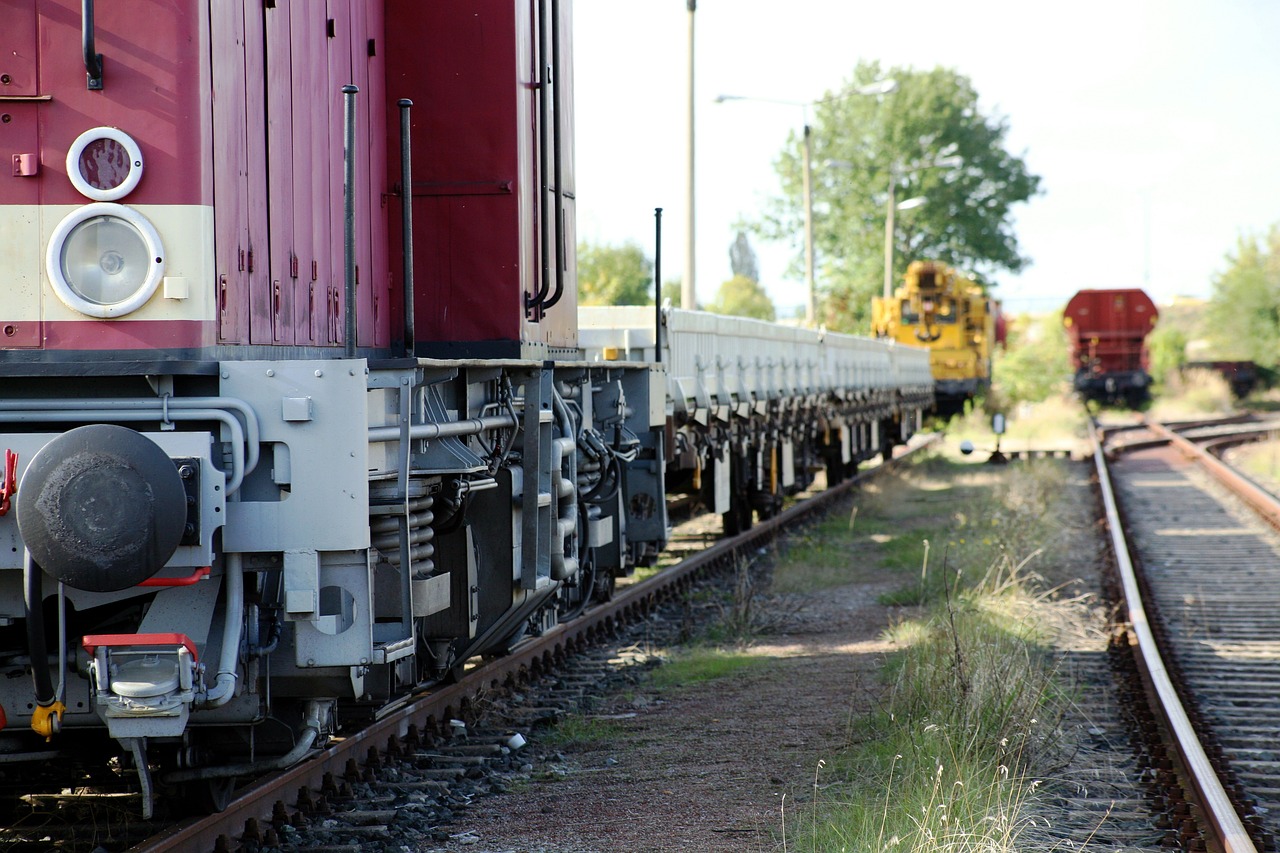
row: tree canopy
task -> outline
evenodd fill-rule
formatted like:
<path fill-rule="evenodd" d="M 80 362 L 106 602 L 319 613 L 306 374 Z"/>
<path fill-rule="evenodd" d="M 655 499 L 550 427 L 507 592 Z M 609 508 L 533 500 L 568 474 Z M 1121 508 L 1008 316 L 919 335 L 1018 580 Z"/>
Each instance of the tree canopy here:
<path fill-rule="evenodd" d="M 1273 226 L 1265 237 L 1243 237 L 1239 239 L 1235 253 L 1228 256 L 1228 269 L 1214 278 L 1207 318 L 1207 335 L 1215 358 L 1226 360 L 1249 360 L 1268 368 L 1280 367 L 1280 226 Z"/>
<path fill-rule="evenodd" d="M 950 69 L 917 70 L 897 67 L 884 70 L 875 62 L 859 64 L 849 81 L 814 104 L 810 133 L 814 240 L 821 307 L 819 320 L 835 330 L 866 331 L 871 297 L 882 292 L 886 214 L 890 180 L 895 181 L 896 201 L 924 196 L 924 205 L 896 213 L 893 240 L 893 281 L 897 283 L 910 260 L 936 259 L 964 271 L 981 283 L 998 270 L 1021 271 L 1030 261 L 1020 253 L 1010 209 L 1038 193 L 1041 179 L 1030 173 L 1022 159 L 1005 151 L 1006 119 L 979 111 L 977 94 L 968 78 Z M 803 134 L 794 132 L 776 164 L 783 190 L 755 230 L 767 239 L 790 239 L 800 253 L 803 245 Z M 898 82 L 897 91 L 883 96 L 858 95 L 857 89 L 888 77 Z M 944 159 L 959 158 L 953 168 L 935 168 L 928 165 Z"/>
<path fill-rule="evenodd" d="M 776 320 L 776 310 L 771 300 L 758 282 L 743 275 L 734 275 L 732 278 L 722 283 L 718 290 L 716 298 L 705 309 L 713 313 L 753 318 L 771 321 Z"/>
<path fill-rule="evenodd" d="M 634 305 L 653 304 L 653 267 L 640 246 L 632 241 L 619 246 L 599 245 L 581 242 L 577 253 L 579 305 Z"/>

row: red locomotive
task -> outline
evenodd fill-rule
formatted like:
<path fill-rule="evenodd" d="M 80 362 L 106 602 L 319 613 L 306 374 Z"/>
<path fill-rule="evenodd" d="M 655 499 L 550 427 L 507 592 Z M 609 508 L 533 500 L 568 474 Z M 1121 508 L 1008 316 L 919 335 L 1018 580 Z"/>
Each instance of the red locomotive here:
<path fill-rule="evenodd" d="M 1064 312 L 1064 324 L 1070 343 L 1074 388 L 1084 399 L 1139 407 L 1149 399 L 1151 382 L 1146 338 L 1157 322 L 1158 312 L 1150 297 L 1141 289 L 1087 290 L 1078 291 L 1069 301 Z"/>
<path fill-rule="evenodd" d="M 100 765 L 120 753 L 148 814 L 165 792 L 221 803 L 236 778 L 299 760 L 349 720 L 369 716 L 482 652 L 493 653 L 575 614 L 665 545 L 668 402 L 661 370 L 640 362 L 588 361 L 577 342 L 570 1 L 182 0 L 14 0 L 0 29 L 0 146 L 11 169 L 0 175 L 0 534 L 0 744 L 5 769 L 61 755 Z M 734 399 L 734 425 L 696 433 L 700 467 L 728 456 L 716 435 L 748 434 L 734 449 L 803 465 L 836 436 L 839 463 L 866 457 L 863 434 L 906 440 L 928 400 L 891 372 L 872 373 L 854 356 L 826 361 L 818 340 L 808 361 L 758 350 L 760 381 Z"/>

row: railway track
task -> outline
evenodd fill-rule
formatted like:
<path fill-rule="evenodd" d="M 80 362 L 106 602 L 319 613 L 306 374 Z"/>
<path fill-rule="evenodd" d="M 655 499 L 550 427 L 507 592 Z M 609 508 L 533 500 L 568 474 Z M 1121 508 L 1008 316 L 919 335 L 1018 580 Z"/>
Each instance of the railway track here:
<path fill-rule="evenodd" d="M 554 714 L 565 693 L 581 693 L 583 685 L 605 680 L 605 666 L 585 652 L 611 637 L 624 636 L 628 625 L 638 625 L 691 586 L 833 503 L 850 490 L 930 443 L 926 440 L 892 462 L 810 497 L 740 535 L 688 550 L 687 557 L 651 578 L 618 590 L 610 601 L 517 647 L 510 655 L 473 665 L 455 683 L 438 685 L 404 705 L 386 710 L 380 719 L 331 743 L 327 748 L 303 762 L 237 790 L 221 813 L 169 823 L 139 821 L 135 793 L 67 789 L 28 795 L 0 829 L 0 850 L 238 851 L 299 843 L 298 828 L 307 828 L 307 849 L 361 850 L 386 838 L 389 825 L 429 809 L 415 809 L 415 791 L 442 807 L 464 808 L 470 799 L 465 780 L 494 774 L 518 763 L 519 729 L 468 730 L 478 706 L 517 690 L 534 696 L 528 715 Z M 560 673 L 550 689 L 526 689 L 552 672 Z M 566 664 L 577 659 L 576 671 Z"/>
<path fill-rule="evenodd" d="M 1102 431 L 1106 443 L 1097 442 L 1095 455 L 1127 607 L 1125 631 L 1162 734 L 1148 733 L 1143 759 L 1174 842 L 1183 850 L 1275 851 L 1280 829 L 1280 533 L 1280 501 L 1231 469 L 1186 436 L 1217 444 L 1239 442 L 1244 433 L 1261 431 L 1256 424 L 1185 425 L 1177 431 L 1153 424 L 1123 433 Z"/>

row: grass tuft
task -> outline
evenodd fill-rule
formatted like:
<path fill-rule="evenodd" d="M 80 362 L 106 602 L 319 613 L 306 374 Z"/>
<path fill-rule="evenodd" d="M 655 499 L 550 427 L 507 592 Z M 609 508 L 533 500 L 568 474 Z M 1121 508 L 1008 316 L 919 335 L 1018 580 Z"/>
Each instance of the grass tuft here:
<path fill-rule="evenodd" d="M 938 527 L 936 514 L 918 530 L 900 535 L 904 544 L 847 542 L 846 546 L 901 570 L 903 585 L 883 598 L 886 603 L 916 605 L 920 616 L 897 624 L 887 635 L 901 649 L 885 666 L 890 687 L 879 713 L 851 725 L 846 749 L 824 761 L 815 774 L 815 802 L 786 820 L 786 849 L 797 851 L 911 851 L 915 853 L 1014 851 L 1035 824 L 1028 805 L 1035 799 L 1041 762 L 1057 744 L 1058 723 L 1070 699 L 1070 688 L 1055 669 L 1053 645 L 1058 625 L 1072 623 L 1085 601 L 1066 597 L 1033 569 L 1060 572 L 1066 540 L 1090 515 L 1071 505 L 1065 465 L 1043 461 L 966 473 L 938 462 L 885 488 L 885 498 L 901 509 L 909 499 L 923 500 L 940 491 L 949 492 L 953 504 L 939 512 L 950 520 Z M 857 523 L 864 531 L 887 521 L 885 507 L 863 505 Z M 924 490 L 918 487 L 945 473 L 953 482 L 949 490 Z"/>
<path fill-rule="evenodd" d="M 767 663 L 769 659 L 751 655 L 746 652 L 703 646 L 696 646 L 680 652 L 650 674 L 650 682 L 654 687 L 663 688 L 697 683 L 735 676 Z"/>

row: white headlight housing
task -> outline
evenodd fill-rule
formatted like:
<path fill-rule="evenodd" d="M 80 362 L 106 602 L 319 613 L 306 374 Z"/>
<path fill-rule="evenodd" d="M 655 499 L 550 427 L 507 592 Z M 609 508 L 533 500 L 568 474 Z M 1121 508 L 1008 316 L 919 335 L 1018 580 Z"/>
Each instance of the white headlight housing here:
<path fill-rule="evenodd" d="M 136 211 L 118 204 L 101 202 L 84 206 L 72 212 L 54 230 L 46 253 L 46 272 L 58 298 L 72 310 L 92 317 L 105 318 L 119 317 L 137 310 L 151 298 L 163 277 L 164 255 L 160 239 L 154 227 Z"/>
<path fill-rule="evenodd" d="M 69 148 L 66 163 L 68 176 L 71 182 L 80 193 L 95 201 L 114 201 L 124 197 L 138 185 L 143 171 L 143 161 L 140 146 L 127 134 L 112 127 L 97 127 L 83 132 Z"/>

